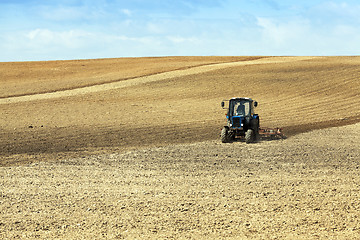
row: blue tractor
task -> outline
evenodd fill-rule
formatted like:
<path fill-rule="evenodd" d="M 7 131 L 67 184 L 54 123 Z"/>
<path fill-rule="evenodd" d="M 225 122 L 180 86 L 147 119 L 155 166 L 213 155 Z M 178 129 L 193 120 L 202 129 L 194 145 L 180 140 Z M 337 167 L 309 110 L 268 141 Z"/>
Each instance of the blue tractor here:
<path fill-rule="evenodd" d="M 221 135 L 221 141 L 224 143 L 228 143 L 233 141 L 237 138 L 244 138 L 246 143 L 251 143 L 255 142 L 259 140 L 259 116 L 254 112 L 254 108 L 257 107 L 258 103 L 250 98 L 233 98 L 229 100 L 224 100 L 221 104 L 222 108 L 227 109 L 227 113 L 226 115 L 227 121 L 227 125 L 222 128 Z"/>

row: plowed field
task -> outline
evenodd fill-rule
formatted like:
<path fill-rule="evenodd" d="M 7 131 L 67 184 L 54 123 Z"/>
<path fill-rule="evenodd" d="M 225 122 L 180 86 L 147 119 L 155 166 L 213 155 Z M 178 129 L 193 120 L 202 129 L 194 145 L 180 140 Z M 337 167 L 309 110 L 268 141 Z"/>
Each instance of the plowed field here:
<path fill-rule="evenodd" d="M 360 57 L 170 57 L 164 58 L 103 59 L 95 60 L 13 63 L 0 63 L 0 162 L 1 180 L 0 231 L 3 238 L 162 238 L 301 238 L 332 238 L 356 239 L 360 234 L 359 188 L 360 108 Z M 242 142 L 221 145 L 218 139 L 221 127 L 225 124 L 225 113 L 220 106 L 221 101 L 236 96 L 251 97 L 259 102 L 257 111 L 261 119 L 261 126 L 282 127 L 289 139 L 277 141 L 266 141 L 248 145 Z"/>

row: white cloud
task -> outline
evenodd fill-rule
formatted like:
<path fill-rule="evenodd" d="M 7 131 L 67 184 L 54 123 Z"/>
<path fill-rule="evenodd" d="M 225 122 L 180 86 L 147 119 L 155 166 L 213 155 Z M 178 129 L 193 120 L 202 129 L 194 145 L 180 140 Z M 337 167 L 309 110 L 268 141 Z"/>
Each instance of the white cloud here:
<path fill-rule="evenodd" d="M 120 36 L 112 35 L 106 35 L 108 36 L 104 36 L 104 40 L 105 38 L 108 42 L 112 42 L 113 43 L 117 41 L 118 40 L 125 42 L 133 43 L 137 43 L 148 44 L 153 43 L 154 39 L 155 38 L 147 37 L 129 37 L 124 35 Z"/>
<path fill-rule="evenodd" d="M 169 42 L 176 43 L 198 43 L 199 41 L 198 39 L 193 37 L 189 38 L 186 38 L 178 36 L 168 36 L 165 38 L 171 41 Z"/>
<path fill-rule="evenodd" d="M 304 36 L 309 37 L 310 30 L 308 21 L 303 19 L 292 20 L 283 22 L 284 21 L 278 21 L 273 19 L 257 17 L 258 25 L 262 28 L 263 36 L 263 40 L 266 40 L 280 46 L 284 44 L 288 44 L 290 40 L 291 42 L 300 40 L 304 38 Z"/>
<path fill-rule="evenodd" d="M 147 23 L 147 31 L 152 34 L 163 34 L 166 30 L 164 32 L 164 27 L 162 23 L 162 25 L 153 23 L 152 22 L 148 22 L 150 23 Z"/>
<path fill-rule="evenodd" d="M 359 11 L 360 13 L 360 6 L 359 4 L 353 5 L 355 4 L 350 4 L 346 2 L 341 2 L 339 3 L 331 1 L 332 2 L 326 2 L 323 4 L 318 6 L 319 11 L 322 12 L 326 12 L 334 17 L 339 16 L 350 18 L 355 18 L 359 20 L 360 20 Z"/>
<path fill-rule="evenodd" d="M 132 11 L 131 11 L 128 9 L 123 9 L 119 10 L 122 11 L 120 12 L 127 16 L 130 17 L 132 16 Z"/>
<path fill-rule="evenodd" d="M 24 34 L 28 40 L 28 45 L 32 45 L 34 47 L 48 45 L 57 46 L 61 46 L 69 48 L 75 48 L 80 46 L 88 38 L 94 35 L 91 33 L 80 30 L 58 31 L 53 31 L 46 29 L 36 29 Z"/>
<path fill-rule="evenodd" d="M 262 18 L 258 17 L 258 24 L 261 28 L 262 35 L 258 42 L 261 47 L 262 45 L 262 54 L 270 55 L 355 55 L 360 53 L 359 45 L 360 39 L 360 27 L 340 21 L 325 25 L 318 25 L 317 19 L 297 18 L 287 18 L 285 22 L 278 19 L 268 18 Z"/>

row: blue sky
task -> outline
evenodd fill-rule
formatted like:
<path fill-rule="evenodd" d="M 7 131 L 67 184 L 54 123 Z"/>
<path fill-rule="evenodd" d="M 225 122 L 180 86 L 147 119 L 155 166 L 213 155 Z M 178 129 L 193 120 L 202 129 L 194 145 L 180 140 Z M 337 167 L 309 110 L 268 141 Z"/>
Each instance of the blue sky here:
<path fill-rule="evenodd" d="M 126 57 L 167 56 L 209 56 L 213 55 L 228 56 L 262 55 L 360 55 L 360 0 L 287 0 L 283 1 L 277 0 L 0 0 L 0 61 L 26 61 Z"/>

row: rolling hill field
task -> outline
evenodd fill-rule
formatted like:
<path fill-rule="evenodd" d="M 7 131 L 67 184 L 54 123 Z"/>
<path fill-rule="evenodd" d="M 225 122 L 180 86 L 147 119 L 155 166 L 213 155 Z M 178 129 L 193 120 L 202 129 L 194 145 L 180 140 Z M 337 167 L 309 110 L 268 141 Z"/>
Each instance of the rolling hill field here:
<path fill-rule="evenodd" d="M 113 238 L 161 238 L 319 239 L 337 238 L 356 239 L 360 233 L 359 205 L 360 115 L 360 56 L 338 57 L 179 57 L 110 59 L 63 61 L 0 63 L 0 173 L 1 178 L 0 233 L 2 238 Z M 251 97 L 259 102 L 257 109 L 262 127 L 282 127 L 288 139 L 276 141 L 264 141 L 254 144 L 240 142 L 221 144 L 219 137 L 222 126 L 226 124 L 225 112 L 220 106 L 220 101 L 233 97 Z"/>

